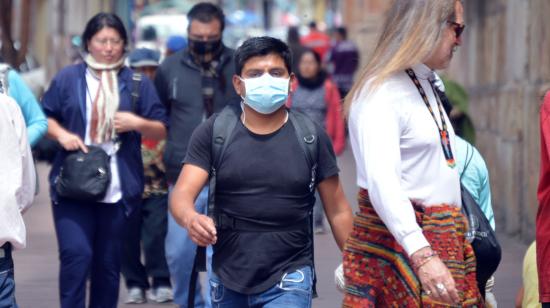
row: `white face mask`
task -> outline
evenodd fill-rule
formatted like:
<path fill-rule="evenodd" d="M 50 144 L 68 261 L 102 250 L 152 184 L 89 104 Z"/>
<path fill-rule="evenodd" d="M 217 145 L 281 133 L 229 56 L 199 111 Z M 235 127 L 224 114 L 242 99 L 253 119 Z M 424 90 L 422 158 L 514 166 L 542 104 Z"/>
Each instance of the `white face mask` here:
<path fill-rule="evenodd" d="M 269 73 L 264 73 L 261 77 L 255 78 L 246 78 L 248 79 L 239 78 L 245 83 L 246 96 L 242 98 L 246 104 L 256 111 L 262 114 L 270 114 L 274 112 L 284 105 L 288 96 L 289 84 L 290 78 L 282 78 L 272 77 Z"/>

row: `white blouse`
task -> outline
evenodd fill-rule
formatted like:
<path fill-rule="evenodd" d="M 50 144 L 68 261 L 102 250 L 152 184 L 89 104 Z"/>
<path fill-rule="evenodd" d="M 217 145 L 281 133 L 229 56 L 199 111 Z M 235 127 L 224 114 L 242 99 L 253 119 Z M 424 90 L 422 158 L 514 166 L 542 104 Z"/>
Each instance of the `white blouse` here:
<path fill-rule="evenodd" d="M 118 166 L 116 153 L 117 149 L 115 143 L 112 141 L 108 141 L 101 144 L 96 145 L 100 147 L 111 157 L 110 160 L 111 179 L 105 197 L 98 202 L 106 203 L 116 203 L 122 199 L 122 192 L 118 170 Z M 87 145 L 94 145 L 91 140 L 90 136 L 92 101 L 98 90 L 100 81 L 87 69 L 86 72 L 86 126 L 85 138 L 84 143 Z"/>
<path fill-rule="evenodd" d="M 369 92 L 367 84 L 355 99 L 350 110 L 349 125 L 350 140 L 357 167 L 357 185 L 368 190 L 370 200 L 375 210 L 397 241 L 405 250 L 410 255 L 419 249 L 429 245 L 416 221 L 411 200 L 426 207 L 445 204 L 461 207 L 459 176 L 457 170 L 448 165 L 443 152 L 438 129 L 416 86 L 404 71 L 390 77 L 373 91 Z M 426 93 L 440 127 L 442 127 L 436 99 L 428 79 L 434 72 L 423 63 L 412 67 Z M 455 148 L 455 135 L 448 118 L 445 114 L 453 153 Z"/>

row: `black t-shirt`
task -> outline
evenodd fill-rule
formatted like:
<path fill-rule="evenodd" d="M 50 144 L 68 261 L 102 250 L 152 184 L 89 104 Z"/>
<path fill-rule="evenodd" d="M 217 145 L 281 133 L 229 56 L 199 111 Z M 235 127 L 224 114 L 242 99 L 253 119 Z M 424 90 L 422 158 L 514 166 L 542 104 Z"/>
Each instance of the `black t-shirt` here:
<path fill-rule="evenodd" d="M 217 171 L 216 198 L 216 211 L 241 219 L 269 224 L 283 225 L 304 220 L 304 227 L 287 231 L 254 232 L 250 231 L 217 230 L 218 240 L 214 247 L 213 270 L 227 288 L 238 292 L 248 294 L 263 292 L 278 282 L 284 273 L 306 265 L 311 265 L 311 246 L 308 226 L 306 218 L 312 207 L 312 199 L 309 189 L 311 171 L 305 154 L 300 145 L 291 121 L 287 122 L 280 130 L 267 135 L 258 135 L 251 132 L 238 120 Z M 194 130 L 184 163 L 192 164 L 209 171 L 211 166 L 211 149 L 214 115 Z M 317 126 L 317 134 L 319 138 L 319 153 L 317 175 L 318 183 L 329 177 L 336 175 L 339 171 L 331 143 L 324 130 Z"/>

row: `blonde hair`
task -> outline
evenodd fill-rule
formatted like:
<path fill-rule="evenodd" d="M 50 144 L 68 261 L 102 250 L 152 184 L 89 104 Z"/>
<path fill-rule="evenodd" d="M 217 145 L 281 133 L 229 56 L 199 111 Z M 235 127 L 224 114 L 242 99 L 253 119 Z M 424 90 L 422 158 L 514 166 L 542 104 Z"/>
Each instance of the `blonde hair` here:
<path fill-rule="evenodd" d="M 358 80 L 345 98 L 344 111 L 347 118 L 353 101 L 368 81 L 370 82 L 368 91 L 372 91 L 382 84 L 388 77 L 395 73 L 406 69 L 423 62 L 431 53 L 437 45 L 442 32 L 448 20 L 455 20 L 455 0 L 395 0 L 389 11 L 375 49 L 369 61 L 360 74 Z"/>

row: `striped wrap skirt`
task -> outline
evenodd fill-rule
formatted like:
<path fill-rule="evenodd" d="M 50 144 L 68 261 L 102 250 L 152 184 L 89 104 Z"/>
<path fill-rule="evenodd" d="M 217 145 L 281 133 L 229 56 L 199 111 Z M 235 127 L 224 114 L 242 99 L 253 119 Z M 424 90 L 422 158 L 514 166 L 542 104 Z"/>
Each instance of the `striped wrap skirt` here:
<path fill-rule="evenodd" d="M 366 190 L 361 189 L 358 198 L 360 211 L 355 218 L 352 232 L 346 243 L 343 258 L 346 286 L 343 307 L 349 308 L 382 307 L 450 307 L 447 305 L 436 302 L 425 293 L 405 251 L 396 241 L 377 214 L 372 206 Z M 415 206 L 416 219 L 433 250 L 437 252 L 440 258 L 452 273 L 462 304 L 456 307 L 484 307 L 476 282 L 475 259 L 472 247 L 464 238 L 465 229 L 467 221 L 459 208 L 446 205 L 423 208 Z"/>

